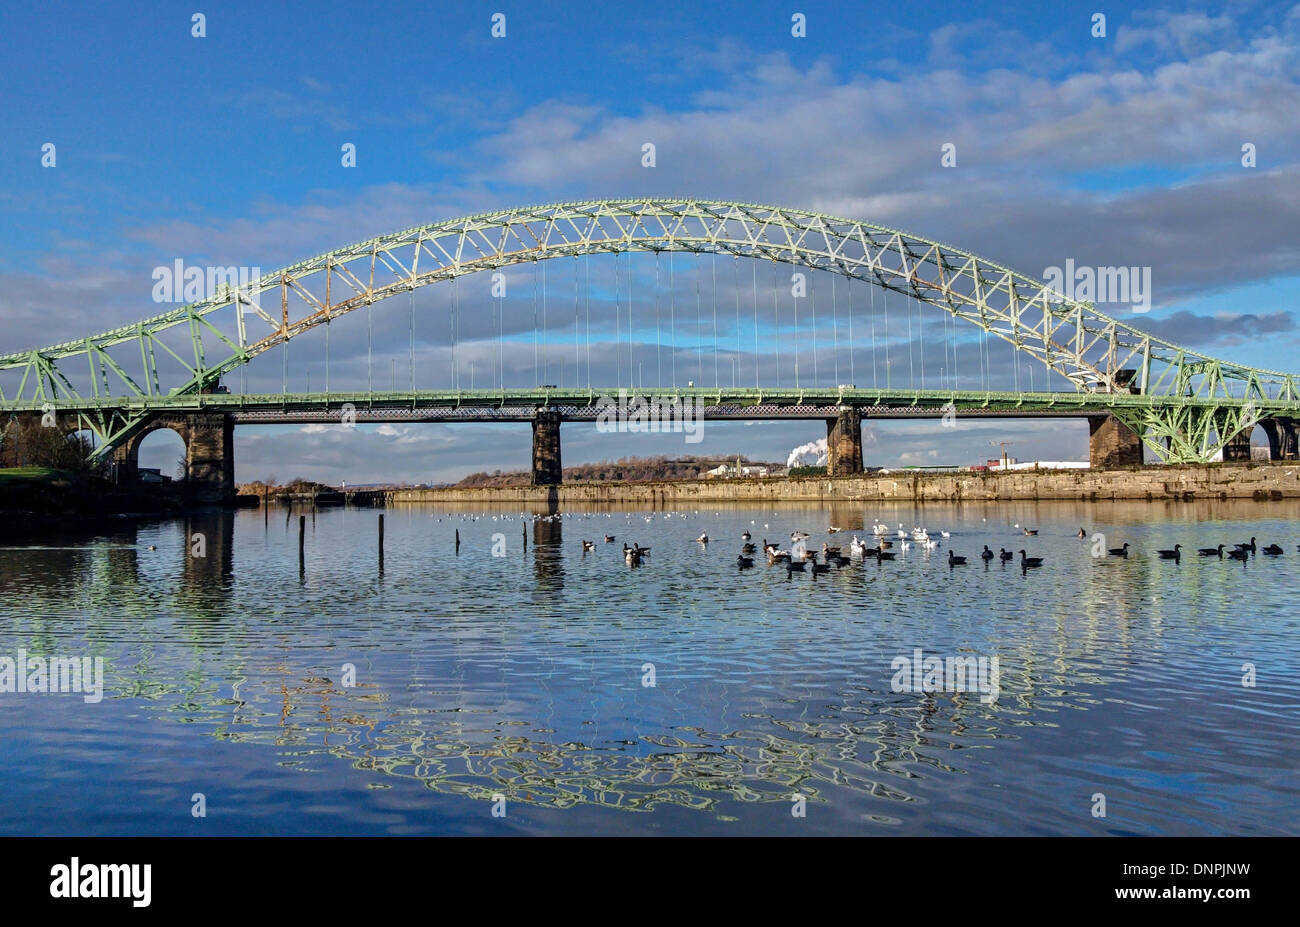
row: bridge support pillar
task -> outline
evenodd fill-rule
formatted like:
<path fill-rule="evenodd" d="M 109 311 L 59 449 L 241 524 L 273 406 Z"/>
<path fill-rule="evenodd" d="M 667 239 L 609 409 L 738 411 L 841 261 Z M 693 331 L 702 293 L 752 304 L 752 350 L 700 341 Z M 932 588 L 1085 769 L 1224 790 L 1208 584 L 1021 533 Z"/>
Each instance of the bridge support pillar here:
<path fill-rule="evenodd" d="M 1279 418 L 1262 420 L 1259 424 L 1267 436 L 1269 443 L 1271 460 L 1293 460 L 1300 459 L 1300 431 L 1295 420 Z"/>
<path fill-rule="evenodd" d="M 1090 464 L 1093 469 L 1109 469 L 1143 465 L 1142 441 L 1137 433 L 1121 422 L 1113 415 L 1088 416 L 1090 435 Z"/>
<path fill-rule="evenodd" d="M 861 432 L 862 418 L 861 413 L 856 407 L 841 408 L 836 418 L 827 420 L 827 475 L 832 476 L 859 474 L 863 473 L 863 457 Z"/>
<path fill-rule="evenodd" d="M 560 434 L 561 416 L 558 410 L 550 409 L 537 409 L 532 423 L 533 435 L 533 451 L 532 484 L 537 486 L 562 484 L 562 476 Z"/>
<path fill-rule="evenodd" d="M 1223 461 L 1249 461 L 1251 457 L 1251 435 L 1254 428 L 1248 428 L 1239 433 L 1227 442 L 1223 449 Z"/>
<path fill-rule="evenodd" d="M 223 413 L 211 414 L 196 414 L 187 416 L 187 493 L 193 502 L 218 504 L 233 502 L 235 496 L 233 444 L 234 421 L 230 415 Z"/>

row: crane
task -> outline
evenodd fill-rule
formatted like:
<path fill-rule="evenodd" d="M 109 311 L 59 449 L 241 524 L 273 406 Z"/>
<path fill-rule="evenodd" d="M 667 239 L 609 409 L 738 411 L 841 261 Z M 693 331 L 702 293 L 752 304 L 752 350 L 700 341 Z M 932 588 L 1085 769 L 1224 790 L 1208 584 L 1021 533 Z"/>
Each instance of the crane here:
<path fill-rule="evenodd" d="M 999 442 L 989 442 L 990 446 L 1001 446 L 1002 468 L 1005 472 L 1008 468 L 1009 463 L 1006 451 L 1006 447 L 1015 443 L 1016 442 L 1010 442 L 1003 441 Z"/>

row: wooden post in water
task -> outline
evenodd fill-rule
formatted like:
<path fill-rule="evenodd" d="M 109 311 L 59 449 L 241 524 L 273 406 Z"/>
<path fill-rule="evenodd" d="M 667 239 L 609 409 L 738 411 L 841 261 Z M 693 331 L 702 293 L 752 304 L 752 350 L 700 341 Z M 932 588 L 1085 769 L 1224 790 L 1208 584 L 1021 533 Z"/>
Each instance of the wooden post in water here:
<path fill-rule="evenodd" d="M 527 535 L 527 524 L 525 519 L 522 530 L 523 542 L 523 552 L 526 553 L 528 540 Z"/>
<path fill-rule="evenodd" d="M 306 517 L 300 514 L 298 547 L 300 572 L 305 571 L 305 539 Z"/>
<path fill-rule="evenodd" d="M 456 529 L 455 534 L 455 551 L 458 556 L 459 548 L 461 543 L 460 538 L 459 531 L 460 530 Z"/>
<path fill-rule="evenodd" d="M 380 571 L 383 571 L 384 557 L 384 514 L 380 513 L 378 517 L 378 563 Z"/>

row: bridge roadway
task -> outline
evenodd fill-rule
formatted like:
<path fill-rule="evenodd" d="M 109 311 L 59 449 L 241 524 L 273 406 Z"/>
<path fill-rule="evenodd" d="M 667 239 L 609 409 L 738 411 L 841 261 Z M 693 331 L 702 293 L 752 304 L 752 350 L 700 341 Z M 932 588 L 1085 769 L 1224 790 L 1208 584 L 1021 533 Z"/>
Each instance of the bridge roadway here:
<path fill-rule="evenodd" d="M 486 390 L 236 394 L 223 392 L 89 398 L 37 406 L 33 402 L 0 404 L 0 413 L 35 415 L 53 410 L 66 430 L 79 428 L 110 416 L 137 416 L 142 423 L 112 451 L 119 480 L 133 481 L 138 470 L 138 448 L 144 436 L 160 427 L 175 430 L 186 444 L 189 481 L 198 497 L 221 502 L 233 496 L 233 428 L 237 425 L 270 424 L 417 422 L 528 422 L 533 428 L 533 481 L 540 485 L 558 484 L 562 477 L 559 431 L 561 422 L 608 422 L 611 431 L 681 432 L 689 422 L 732 420 L 824 420 L 827 424 L 829 475 L 862 473 L 862 419 L 972 418 L 999 419 L 1063 417 L 1087 419 L 1090 427 L 1090 460 L 1094 467 L 1136 466 L 1143 462 L 1141 438 L 1113 413 L 1163 402 L 1251 405 L 1273 416 L 1266 424 L 1274 459 L 1295 459 L 1300 441 L 1300 401 L 1170 399 L 1128 392 L 1028 393 L 858 388 L 655 388 L 607 392 L 592 389 L 547 387 L 521 390 Z M 1225 447 L 1225 459 L 1250 459 L 1248 430 Z"/>

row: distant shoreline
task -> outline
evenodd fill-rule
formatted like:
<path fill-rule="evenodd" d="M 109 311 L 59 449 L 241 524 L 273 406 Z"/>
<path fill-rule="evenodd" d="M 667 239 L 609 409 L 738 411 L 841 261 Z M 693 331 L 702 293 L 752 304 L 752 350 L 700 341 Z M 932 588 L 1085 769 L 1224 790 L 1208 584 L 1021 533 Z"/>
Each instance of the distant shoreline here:
<path fill-rule="evenodd" d="M 389 504 L 463 502 L 556 503 L 634 503 L 649 506 L 678 506 L 695 502 L 760 502 L 904 501 L 925 502 L 1066 500 L 1083 501 L 1124 500 L 1168 501 L 1202 499 L 1268 501 L 1300 497 L 1300 461 L 1234 465 L 1153 467 L 1113 470 L 1023 470 L 1004 472 L 899 472 L 838 477 L 691 480 L 635 483 L 572 483 L 555 486 L 491 487 L 393 490 L 386 495 Z"/>

